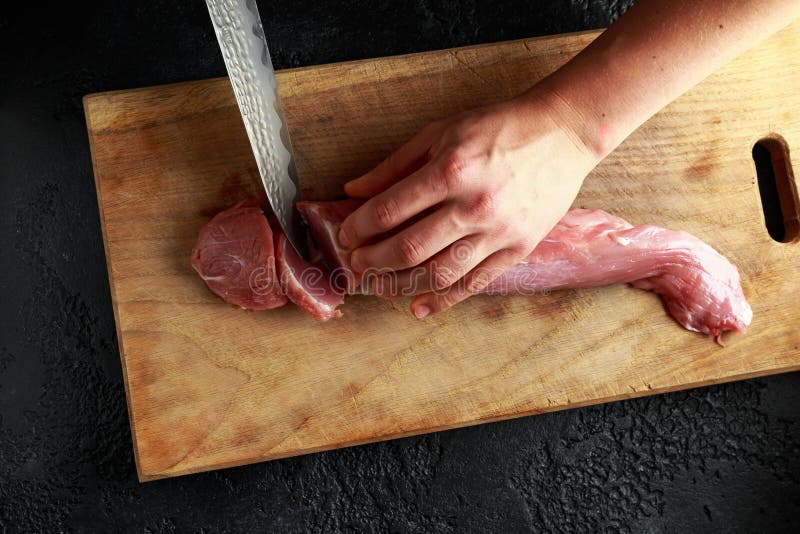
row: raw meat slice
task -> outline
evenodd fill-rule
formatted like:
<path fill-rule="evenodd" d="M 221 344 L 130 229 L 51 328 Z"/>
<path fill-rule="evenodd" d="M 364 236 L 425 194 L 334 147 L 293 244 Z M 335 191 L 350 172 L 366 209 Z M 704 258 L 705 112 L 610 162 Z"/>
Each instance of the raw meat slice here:
<path fill-rule="evenodd" d="M 211 290 L 227 302 L 245 308 L 257 310 L 275 308 L 285 304 L 288 300 L 282 292 L 276 271 L 273 244 L 273 234 L 257 201 L 245 200 L 215 216 L 201 230 L 191 255 L 191 264 Z"/>
<path fill-rule="evenodd" d="M 685 232 L 673 231 L 649 225 L 634 227 L 626 221 L 599 210 L 576 209 L 568 212 L 524 262 L 507 271 L 486 289 L 489 294 L 531 294 L 539 291 L 604 285 L 618 283 L 630 283 L 635 287 L 655 292 L 660 295 L 669 313 L 685 328 L 719 337 L 722 332 L 730 330 L 744 332 L 752 317 L 752 312 L 742 292 L 738 272 L 730 262 L 701 240 Z M 302 212 L 321 248 L 328 251 L 326 257 L 351 279 L 356 280 L 347 266 L 347 253 L 338 246 L 336 237 L 340 223 L 358 204 L 357 200 L 334 202 L 304 202 Z"/>
<path fill-rule="evenodd" d="M 301 201 L 296 204 L 298 210 L 309 226 L 310 232 L 332 271 L 332 284 L 345 294 L 354 292 L 358 283 L 355 276 L 349 267 L 349 251 L 339 246 L 337 234 L 339 227 L 347 216 L 364 202 L 355 198 L 330 202 Z"/>
<path fill-rule="evenodd" d="M 282 289 L 291 301 L 322 322 L 341 316 L 342 312 L 336 308 L 344 302 L 344 293 L 331 285 L 331 271 L 323 264 L 319 262 L 308 262 L 298 255 L 281 230 L 276 228 L 275 232 L 277 237 L 275 256 Z"/>

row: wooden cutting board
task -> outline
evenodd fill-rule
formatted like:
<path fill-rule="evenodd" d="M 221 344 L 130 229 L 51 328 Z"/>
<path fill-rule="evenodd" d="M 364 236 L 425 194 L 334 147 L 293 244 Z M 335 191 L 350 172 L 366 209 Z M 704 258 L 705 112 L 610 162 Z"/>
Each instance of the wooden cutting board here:
<path fill-rule="evenodd" d="M 407 311 L 408 302 L 389 302 L 367 297 L 348 297 L 343 318 L 321 325 L 294 306 L 266 312 L 239 311 L 213 295 L 189 266 L 189 255 L 199 230 L 211 215 L 256 191 L 256 169 L 228 80 L 220 79 L 90 95 L 84 100 L 138 471 L 143 481 L 538 413 L 800 369 L 800 245 L 776 243 L 767 235 L 750 151 L 756 139 L 769 133 L 781 134 L 792 148 L 800 146 L 800 25 L 795 24 L 735 61 L 651 119 L 590 175 L 575 205 L 607 210 L 636 224 L 651 223 L 695 233 L 738 265 L 755 316 L 749 334 L 728 336 L 725 349 L 708 337 L 685 331 L 665 313 L 657 296 L 625 286 L 556 292 L 532 297 L 476 297 L 441 316 L 416 321 Z M 343 182 L 369 169 L 427 122 L 484 103 L 512 97 L 565 62 L 598 34 L 591 32 L 282 71 L 277 73 L 306 198 L 338 198 Z"/>

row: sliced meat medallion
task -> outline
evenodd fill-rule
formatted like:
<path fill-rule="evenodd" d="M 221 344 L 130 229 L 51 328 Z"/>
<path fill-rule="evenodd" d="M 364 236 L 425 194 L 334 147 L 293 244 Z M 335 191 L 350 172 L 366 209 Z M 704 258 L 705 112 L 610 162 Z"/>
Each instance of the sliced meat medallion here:
<path fill-rule="evenodd" d="M 191 256 L 191 264 L 211 290 L 227 302 L 248 309 L 258 310 L 275 308 L 286 304 L 287 300 L 281 289 L 275 266 L 273 235 L 264 213 L 256 200 L 247 199 L 214 216 L 201 230 Z"/>
<path fill-rule="evenodd" d="M 336 308 L 344 302 L 344 293 L 331 285 L 331 271 L 321 262 L 309 262 L 300 257 L 282 232 L 276 228 L 276 249 L 275 253 L 280 280 L 283 291 L 290 300 L 315 318 L 323 322 L 341 316 L 342 312 Z"/>
<path fill-rule="evenodd" d="M 311 234 L 315 241 L 317 246 L 327 261 L 331 270 L 331 278 L 333 286 L 345 293 L 353 293 L 358 285 L 358 281 L 349 266 L 349 251 L 341 247 L 338 242 L 338 231 L 345 218 L 364 202 L 356 199 L 344 199 L 346 200 L 324 202 L 316 201 L 301 201 L 296 204 L 298 210 L 309 226 Z"/>

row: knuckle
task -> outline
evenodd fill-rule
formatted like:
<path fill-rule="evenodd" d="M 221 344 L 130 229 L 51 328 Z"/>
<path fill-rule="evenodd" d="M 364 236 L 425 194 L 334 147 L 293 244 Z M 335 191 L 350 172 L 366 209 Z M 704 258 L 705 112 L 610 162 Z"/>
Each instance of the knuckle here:
<path fill-rule="evenodd" d="M 419 242 L 410 237 L 404 237 L 399 241 L 398 250 L 401 262 L 408 267 L 416 265 L 421 262 L 423 255 L 423 249 Z"/>
<path fill-rule="evenodd" d="M 374 209 L 374 213 L 375 219 L 379 227 L 384 230 L 392 228 L 397 222 L 399 215 L 399 206 L 396 200 L 392 198 L 389 198 L 384 201 L 377 204 Z"/>
<path fill-rule="evenodd" d="M 493 278 L 491 273 L 485 270 L 477 270 L 471 277 L 466 289 L 469 294 L 473 294 L 478 293 L 487 287 Z"/>
<path fill-rule="evenodd" d="M 496 212 L 496 198 L 490 193 L 481 193 L 467 208 L 467 213 L 469 217 L 477 219 L 485 219 L 493 216 Z"/>
<path fill-rule="evenodd" d="M 433 285 L 434 289 L 438 290 L 446 288 L 454 284 L 457 279 L 457 273 L 452 269 L 442 266 L 433 270 Z"/>

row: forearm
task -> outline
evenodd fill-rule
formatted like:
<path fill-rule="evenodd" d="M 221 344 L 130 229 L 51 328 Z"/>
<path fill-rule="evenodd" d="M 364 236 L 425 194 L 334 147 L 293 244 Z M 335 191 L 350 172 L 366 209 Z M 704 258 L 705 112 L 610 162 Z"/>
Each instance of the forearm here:
<path fill-rule="evenodd" d="M 800 0 L 694 0 L 687 2 L 664 0 L 641 0 L 583 51 L 564 66 L 532 89 L 523 98 L 529 101 L 544 99 L 570 124 L 565 125 L 575 132 L 576 138 L 600 159 L 609 153 L 640 125 L 663 107 L 727 62 L 800 16 Z"/>

